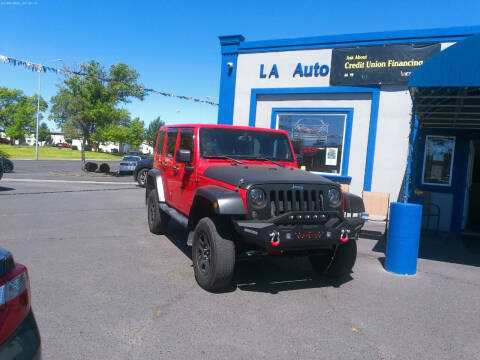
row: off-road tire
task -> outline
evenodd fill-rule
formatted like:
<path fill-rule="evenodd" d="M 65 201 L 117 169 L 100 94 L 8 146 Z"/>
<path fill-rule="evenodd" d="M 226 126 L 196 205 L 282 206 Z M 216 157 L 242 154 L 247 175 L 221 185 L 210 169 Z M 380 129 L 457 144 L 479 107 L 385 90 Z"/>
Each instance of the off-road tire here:
<path fill-rule="evenodd" d="M 4 172 L 7 173 L 11 173 L 9 172 L 13 171 L 13 165 L 9 162 L 5 162 L 4 165 Z"/>
<path fill-rule="evenodd" d="M 235 245 L 233 239 L 224 238 L 219 233 L 226 234 L 225 228 L 226 226 L 221 219 L 202 218 L 198 223 L 195 229 L 192 250 L 192 256 L 195 278 L 198 284 L 204 289 L 208 291 L 213 291 L 227 287 L 230 283 L 234 272 L 236 256 L 235 253 Z"/>
<path fill-rule="evenodd" d="M 137 182 L 140 185 L 138 186 L 144 187 L 146 186 L 147 174 L 149 170 L 150 169 L 145 168 L 138 171 L 136 178 Z"/>
<path fill-rule="evenodd" d="M 328 268 L 332 261 L 332 252 L 327 252 L 329 253 L 319 254 L 309 256 L 309 260 L 313 269 L 317 274 L 321 275 L 325 274 Z"/>
<path fill-rule="evenodd" d="M 333 260 L 327 270 L 327 275 L 332 278 L 339 278 L 344 276 L 350 274 L 354 266 L 356 260 L 357 252 L 357 242 L 353 239 L 349 239 L 349 241 L 345 243 L 338 246 L 333 256 Z"/>
<path fill-rule="evenodd" d="M 157 191 L 155 190 L 151 190 L 148 197 L 147 204 L 147 213 L 148 221 L 150 232 L 154 234 L 161 235 L 166 233 L 168 228 L 169 216 L 163 211 L 159 207 Z"/>

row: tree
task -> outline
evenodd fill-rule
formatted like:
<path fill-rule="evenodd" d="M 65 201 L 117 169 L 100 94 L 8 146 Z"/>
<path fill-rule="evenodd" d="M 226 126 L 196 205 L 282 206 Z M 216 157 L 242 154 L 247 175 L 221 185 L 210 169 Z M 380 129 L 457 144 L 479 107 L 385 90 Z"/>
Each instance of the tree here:
<path fill-rule="evenodd" d="M 27 133 L 31 133 L 35 130 L 36 121 L 38 96 L 26 96 L 24 95 L 15 103 L 13 115 L 5 129 L 7 136 L 14 139 L 23 139 Z M 43 98 L 40 98 L 40 111 L 46 110 L 48 106 L 46 102 Z M 43 117 L 40 113 L 40 119 Z"/>
<path fill-rule="evenodd" d="M 14 115 L 18 101 L 24 96 L 22 91 L 15 89 L 11 89 L 4 87 L 0 87 L 0 129 L 4 130 L 12 124 Z"/>
<path fill-rule="evenodd" d="M 165 125 L 165 123 L 161 118 L 159 115 L 158 117 L 151 122 L 148 127 L 145 131 L 145 133 L 144 137 L 146 142 L 149 146 L 154 147 L 157 139 L 157 136 L 159 128 Z"/>
<path fill-rule="evenodd" d="M 129 125 L 126 129 L 127 129 L 127 135 L 126 142 L 130 144 L 132 148 L 133 148 L 137 149 L 143 141 L 144 139 L 144 135 L 145 131 L 144 126 L 144 122 L 142 121 L 137 117 L 131 121 Z"/>
<path fill-rule="evenodd" d="M 58 85 L 58 93 L 51 100 L 52 104 L 51 117 L 63 130 L 70 137 L 80 137 L 82 144 L 82 168 L 85 168 L 85 146 L 91 140 L 92 134 L 96 133 L 97 129 L 107 128 L 107 126 L 120 120 L 126 111 L 116 107 L 121 103 L 128 103 L 132 97 L 142 100 L 146 94 L 144 89 L 137 82 L 139 76 L 138 72 L 123 63 L 111 66 L 108 72 L 97 62 L 93 60 L 80 66 L 80 71 L 84 76 L 75 75 L 70 77 Z"/>
<path fill-rule="evenodd" d="M 44 142 L 48 143 L 52 140 L 51 139 L 50 131 L 47 124 L 43 122 L 42 122 L 39 127 L 39 142 Z"/>

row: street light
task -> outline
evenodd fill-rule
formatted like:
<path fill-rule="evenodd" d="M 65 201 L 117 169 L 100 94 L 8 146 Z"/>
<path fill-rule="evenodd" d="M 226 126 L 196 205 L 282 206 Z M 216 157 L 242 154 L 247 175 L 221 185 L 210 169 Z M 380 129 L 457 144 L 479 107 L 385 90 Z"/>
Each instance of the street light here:
<path fill-rule="evenodd" d="M 35 153 L 35 160 L 38 160 L 38 146 L 39 140 L 38 142 L 39 132 L 39 123 L 40 103 L 41 83 L 41 76 L 42 68 L 44 64 L 39 64 L 41 65 L 37 70 L 39 75 L 38 80 L 38 88 L 37 109 L 36 130 L 35 144 L 36 142 Z M 63 60 L 61 59 L 55 59 L 48 61 L 46 64 L 56 61 L 60 61 L 63 62 Z"/>

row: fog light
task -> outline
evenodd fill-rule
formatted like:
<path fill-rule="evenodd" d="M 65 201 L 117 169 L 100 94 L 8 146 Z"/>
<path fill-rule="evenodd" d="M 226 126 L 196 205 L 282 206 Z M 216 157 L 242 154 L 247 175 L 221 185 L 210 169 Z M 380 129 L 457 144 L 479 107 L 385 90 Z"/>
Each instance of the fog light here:
<path fill-rule="evenodd" d="M 252 218 L 257 218 L 258 216 L 258 212 L 256 211 L 252 211 L 251 214 Z"/>
<path fill-rule="evenodd" d="M 310 215 L 305 215 L 305 219 L 308 220 L 310 219 Z"/>
<path fill-rule="evenodd" d="M 290 240 L 292 238 L 292 234 L 290 233 L 286 233 L 286 235 L 285 235 L 287 240 Z"/>
<path fill-rule="evenodd" d="M 318 219 L 318 215 L 314 214 L 316 215 L 313 215 L 313 219 L 316 220 Z"/>
<path fill-rule="evenodd" d="M 329 238 L 331 237 L 331 232 L 326 232 L 326 237 Z"/>
<path fill-rule="evenodd" d="M 302 219 L 302 215 L 297 215 L 297 220 L 301 220 Z"/>
<path fill-rule="evenodd" d="M 294 216 L 292 215 L 291 215 L 287 218 L 290 220 L 294 220 Z"/>

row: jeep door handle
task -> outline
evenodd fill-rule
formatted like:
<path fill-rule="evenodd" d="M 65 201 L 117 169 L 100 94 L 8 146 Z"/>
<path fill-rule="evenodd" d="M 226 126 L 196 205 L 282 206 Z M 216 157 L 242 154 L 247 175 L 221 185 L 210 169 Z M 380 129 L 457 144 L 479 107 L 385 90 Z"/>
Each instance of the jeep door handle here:
<path fill-rule="evenodd" d="M 174 167 L 173 165 L 172 170 L 177 171 L 181 169 L 175 166 Z"/>

